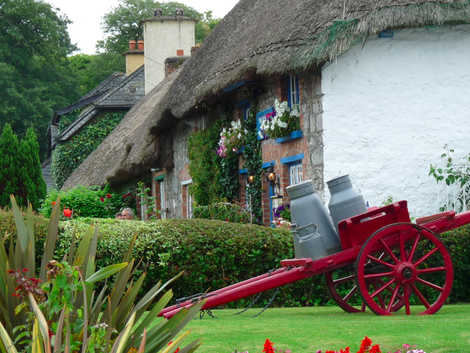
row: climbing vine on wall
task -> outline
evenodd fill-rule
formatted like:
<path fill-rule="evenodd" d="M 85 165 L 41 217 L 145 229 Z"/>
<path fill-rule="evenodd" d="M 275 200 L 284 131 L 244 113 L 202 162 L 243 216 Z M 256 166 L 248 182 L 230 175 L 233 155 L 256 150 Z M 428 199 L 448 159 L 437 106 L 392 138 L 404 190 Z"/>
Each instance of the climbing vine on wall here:
<path fill-rule="evenodd" d="M 254 223 L 262 225 L 263 223 L 262 196 L 262 166 L 263 162 L 262 157 L 261 142 L 258 138 L 256 116 L 258 108 L 252 101 L 250 115 L 244 123 L 248 134 L 245 136 L 246 146 L 243 153 L 245 160 L 244 168 L 248 171 L 252 172 L 255 176 L 255 180 L 254 184 L 247 187 L 246 194 L 251 200 L 251 209 Z"/>
<path fill-rule="evenodd" d="M 210 128 L 198 131 L 189 137 L 188 155 L 190 162 L 189 170 L 193 183 L 190 187 L 190 191 L 196 201 L 197 205 L 204 206 L 217 202 L 222 199 L 233 200 L 238 198 L 239 183 L 238 176 L 238 158 L 236 155 L 226 158 L 220 158 L 217 154 L 218 142 L 220 138 L 220 133 L 223 127 L 229 124 L 229 119 L 222 119 L 212 124 Z"/>
<path fill-rule="evenodd" d="M 222 199 L 232 200 L 237 199 L 240 187 L 238 165 L 238 156 L 233 153 L 229 154 L 225 157 L 221 157 L 216 153 L 219 146 L 220 133 L 224 127 L 228 128 L 233 120 L 234 106 L 225 106 L 226 117 L 212 124 L 210 128 L 193 133 L 189 138 L 188 155 L 190 162 L 189 172 L 193 181 L 190 191 L 198 205 L 205 206 L 217 202 Z M 257 137 L 256 117 L 257 109 L 252 103 L 251 115 L 246 121 L 242 122 L 243 126 L 248 132 L 245 136 L 246 145 L 243 154 L 245 161 L 244 168 L 254 172 L 256 177 L 255 184 L 247 187 L 247 193 L 251 199 L 253 223 L 262 224 L 262 181 L 261 177 L 262 165 L 261 144 Z"/>
<path fill-rule="evenodd" d="M 118 112 L 104 112 L 98 116 L 95 122 L 87 125 L 80 132 L 65 143 L 60 143 L 52 153 L 52 163 L 51 170 L 57 188 L 60 189 L 71 174 L 101 143 L 112 131 L 127 113 L 125 110 Z M 69 124 L 75 120 L 78 115 L 75 113 L 62 117 L 59 126 L 59 132 L 63 131 Z"/>

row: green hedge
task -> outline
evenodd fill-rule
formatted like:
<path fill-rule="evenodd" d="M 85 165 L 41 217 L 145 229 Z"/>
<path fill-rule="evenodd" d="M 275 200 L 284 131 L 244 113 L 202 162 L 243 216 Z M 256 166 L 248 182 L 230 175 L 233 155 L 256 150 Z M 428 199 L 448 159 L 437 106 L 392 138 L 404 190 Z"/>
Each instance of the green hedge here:
<path fill-rule="evenodd" d="M 143 294 L 158 280 L 166 281 L 184 269 L 186 274 L 172 285 L 175 299 L 210 290 L 214 290 L 266 273 L 271 269 L 279 268 L 279 260 L 293 257 L 292 235 L 289 231 L 251 225 L 246 225 L 220 221 L 200 220 L 177 220 L 173 219 L 148 222 L 82 218 L 76 220 L 61 222 L 57 249 L 57 259 L 61 259 L 67 251 L 75 225 L 79 235 L 84 233 L 91 223 L 98 222 L 100 231 L 97 262 L 99 267 L 120 262 L 133 235 L 138 234 L 134 255 L 137 261 L 142 261 L 135 275 L 147 272 Z M 470 288 L 470 226 L 465 226 L 453 231 L 445 233 L 441 237 L 451 251 L 455 268 L 455 280 L 449 302 L 469 302 Z M 273 304 L 279 306 L 329 305 L 334 303 L 327 296 L 323 276 L 320 275 L 282 287 Z M 14 232 L 12 213 L 0 212 L 0 232 Z M 47 230 L 47 219 L 37 215 L 35 219 L 40 243 L 36 246 L 43 246 L 43 240 Z M 272 291 L 263 295 L 259 305 L 265 304 L 274 292 Z M 246 305 L 251 298 L 229 305 L 230 307 Z"/>

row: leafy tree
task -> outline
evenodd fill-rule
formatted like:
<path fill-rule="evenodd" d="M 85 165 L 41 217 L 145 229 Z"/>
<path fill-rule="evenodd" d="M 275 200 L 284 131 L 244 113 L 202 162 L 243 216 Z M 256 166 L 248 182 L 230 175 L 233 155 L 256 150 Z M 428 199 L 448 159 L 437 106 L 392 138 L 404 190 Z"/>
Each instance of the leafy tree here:
<path fill-rule="evenodd" d="M 18 160 L 19 155 L 18 151 L 19 147 L 18 137 L 14 133 L 10 124 L 5 124 L 0 139 L 0 206 L 10 206 L 10 194 L 18 195 L 20 177 L 18 165 L 19 159 Z M 18 199 L 18 202 L 22 204 L 23 200 Z"/>
<path fill-rule="evenodd" d="M 125 58 L 122 54 L 110 53 L 99 53 L 94 55 L 84 54 L 79 54 L 68 57 L 70 67 L 74 70 L 75 74 L 78 78 L 78 85 L 76 89 L 80 92 L 82 96 L 89 92 L 97 86 L 113 73 L 119 71 L 125 71 Z"/>
<path fill-rule="evenodd" d="M 73 73 L 67 65 L 66 56 L 76 50 L 76 46 L 71 43 L 67 30 L 67 26 L 70 22 L 64 15 L 55 11 L 47 2 L 31 0 L 0 0 L 0 67 L 0 129 L 9 121 L 14 131 L 21 133 L 26 132 L 27 128 L 34 126 L 38 134 L 41 147 L 41 154 L 45 155 L 46 145 L 46 128 L 54 110 L 67 105 L 79 98 L 79 94 L 74 89 L 75 84 Z"/>
<path fill-rule="evenodd" d="M 108 37 L 103 41 L 98 41 L 97 49 L 103 49 L 107 52 L 121 54 L 127 50 L 129 40 L 138 40 L 143 38 L 143 28 L 139 21 L 153 17 L 155 8 L 161 8 L 164 16 L 173 16 L 176 8 L 183 8 L 186 17 L 191 17 L 199 21 L 196 25 L 196 42 L 201 42 L 204 38 L 217 23 L 218 19 L 213 19 L 211 10 L 203 14 L 193 8 L 182 3 L 173 1 L 167 2 L 156 2 L 152 0 L 120 0 L 120 4 L 111 11 L 103 16 L 102 28 L 104 32 Z"/>
<path fill-rule="evenodd" d="M 0 162 L 0 207 L 11 206 L 10 201 L 10 194 L 15 195 L 19 205 L 26 206 L 29 200 L 34 209 L 38 209 L 40 205 L 39 199 L 45 199 L 46 193 L 46 185 L 42 175 L 39 157 L 39 145 L 33 128 L 29 128 L 23 140 L 19 144 L 17 135 L 13 131 L 10 124 L 6 123 L 4 127 L 0 140 L 0 151 L 1 155 Z"/>
<path fill-rule="evenodd" d="M 47 193 L 47 188 L 42 174 L 39 156 L 39 146 L 36 135 L 33 128 L 29 128 L 24 139 L 21 141 L 18 152 L 20 182 L 19 185 L 18 195 L 23 199 L 25 207 L 28 200 L 36 211 L 40 206 L 40 200 L 45 198 Z"/>

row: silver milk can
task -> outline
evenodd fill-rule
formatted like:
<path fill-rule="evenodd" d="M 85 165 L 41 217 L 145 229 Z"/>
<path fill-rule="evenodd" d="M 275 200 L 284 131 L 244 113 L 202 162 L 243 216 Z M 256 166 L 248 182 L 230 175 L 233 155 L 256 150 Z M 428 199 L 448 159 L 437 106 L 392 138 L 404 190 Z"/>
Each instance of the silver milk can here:
<path fill-rule="evenodd" d="M 301 245 L 309 249 L 311 255 L 317 258 L 321 255 L 323 257 L 338 252 L 342 250 L 339 238 L 335 230 L 332 220 L 320 198 L 316 195 L 312 179 L 287 187 L 287 191 L 291 200 L 291 205 L 290 205 L 292 224 L 291 228 L 294 236 L 294 248 L 296 258 L 302 258 L 304 255 Z M 323 242 L 324 248 L 318 245 L 318 249 L 314 251 L 310 245 L 315 239 L 315 244 L 318 244 L 317 239 L 318 235 Z M 316 234 L 314 239 L 310 236 L 314 234 Z M 301 237 L 305 240 L 300 242 Z M 305 244 L 308 239 L 309 245 Z"/>
<path fill-rule="evenodd" d="M 344 175 L 328 181 L 327 183 L 331 196 L 328 206 L 335 228 L 338 233 L 338 223 L 343 220 L 363 213 L 367 212 L 367 208 L 363 196 L 358 191 L 353 188 L 349 175 Z"/>

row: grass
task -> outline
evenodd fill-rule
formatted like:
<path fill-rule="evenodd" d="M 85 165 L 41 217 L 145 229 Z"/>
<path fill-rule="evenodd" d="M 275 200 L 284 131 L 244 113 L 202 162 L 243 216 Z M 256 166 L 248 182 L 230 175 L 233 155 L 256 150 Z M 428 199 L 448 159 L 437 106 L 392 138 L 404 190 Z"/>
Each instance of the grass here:
<path fill-rule="evenodd" d="M 470 305 L 445 305 L 437 314 L 424 316 L 413 315 L 406 316 L 403 309 L 392 317 L 377 316 L 369 311 L 365 313 L 349 314 L 336 307 L 296 308 L 273 308 L 254 318 L 250 317 L 257 313 L 260 309 L 251 309 L 241 315 L 233 316 L 238 310 L 212 310 L 213 314 L 219 318 L 215 320 L 206 314 L 202 319 L 194 319 L 185 327 L 192 330 L 189 341 L 202 337 L 204 343 L 197 353 L 231 353 L 237 348 L 237 352 L 262 353 L 264 341 L 269 338 L 277 349 L 290 350 L 294 353 L 314 353 L 320 350 L 338 350 L 349 346 L 352 352 L 357 352 L 361 341 L 366 335 L 376 344 L 380 345 L 382 352 L 394 351 L 406 344 L 416 344 L 427 353 L 470 353 Z M 419 312 L 423 310 L 418 307 L 412 307 L 412 311 Z"/>

